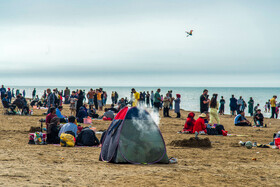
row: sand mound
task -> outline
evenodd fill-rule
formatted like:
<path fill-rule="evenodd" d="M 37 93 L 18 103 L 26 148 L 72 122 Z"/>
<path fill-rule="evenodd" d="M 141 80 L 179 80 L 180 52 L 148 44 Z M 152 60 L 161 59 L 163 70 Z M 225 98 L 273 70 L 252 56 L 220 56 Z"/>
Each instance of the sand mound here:
<path fill-rule="evenodd" d="M 180 147 L 211 147 L 211 143 L 209 139 L 210 138 L 198 139 L 197 139 L 193 137 L 188 140 L 186 139 L 180 140 L 175 140 L 170 143 L 171 146 Z"/>
<path fill-rule="evenodd" d="M 37 131 L 41 132 L 41 127 L 37 127 L 31 126 L 29 131 L 30 133 L 39 132 Z"/>

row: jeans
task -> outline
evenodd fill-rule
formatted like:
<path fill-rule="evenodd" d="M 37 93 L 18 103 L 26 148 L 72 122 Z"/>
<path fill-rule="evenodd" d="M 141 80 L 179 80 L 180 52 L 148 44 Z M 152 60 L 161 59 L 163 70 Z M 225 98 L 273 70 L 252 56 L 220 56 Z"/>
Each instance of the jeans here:
<path fill-rule="evenodd" d="M 271 107 L 271 111 L 272 113 L 271 118 L 274 118 L 275 115 L 277 119 L 276 108 L 277 107 Z"/>
<path fill-rule="evenodd" d="M 158 112 L 160 107 L 160 102 L 154 102 L 154 106 L 156 110 L 157 109 Z"/>
<path fill-rule="evenodd" d="M 169 107 L 164 107 L 163 112 L 164 117 L 169 117 Z"/>
<path fill-rule="evenodd" d="M 89 99 L 89 105 L 93 105 L 93 99 Z"/>

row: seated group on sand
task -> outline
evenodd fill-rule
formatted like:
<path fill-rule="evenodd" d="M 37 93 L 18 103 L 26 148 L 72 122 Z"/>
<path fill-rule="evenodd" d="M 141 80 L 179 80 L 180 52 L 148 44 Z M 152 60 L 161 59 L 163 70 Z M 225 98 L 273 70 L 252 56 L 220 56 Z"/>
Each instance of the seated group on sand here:
<path fill-rule="evenodd" d="M 83 128 L 77 124 L 76 118 L 73 116 L 69 116 L 68 119 L 68 123 L 64 124 L 61 124 L 61 118 L 57 117 L 55 113 L 56 113 L 56 109 L 54 108 L 50 108 L 51 113 L 47 115 L 46 119 L 47 139 L 47 143 L 50 144 L 59 144 L 60 142 L 60 137 L 64 134 L 69 134 L 73 136 L 77 140 L 76 143 L 77 145 L 86 146 L 96 146 L 100 144 L 99 140 L 98 139 L 95 135 L 95 130 L 88 127 Z"/>
<path fill-rule="evenodd" d="M 195 115 L 193 112 L 190 112 L 188 116 L 185 124 L 182 133 L 189 133 L 193 134 L 197 132 L 199 134 L 218 135 L 226 135 L 227 133 L 227 131 L 225 131 L 224 126 L 219 124 L 210 124 L 208 123 L 209 117 L 208 111 L 201 114 L 197 120 L 194 119 Z"/>

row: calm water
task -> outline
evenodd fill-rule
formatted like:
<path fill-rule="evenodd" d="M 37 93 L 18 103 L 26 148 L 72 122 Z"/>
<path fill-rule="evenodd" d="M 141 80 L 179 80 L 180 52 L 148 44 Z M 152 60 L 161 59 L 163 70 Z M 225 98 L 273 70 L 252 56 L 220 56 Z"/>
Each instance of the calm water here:
<path fill-rule="evenodd" d="M 259 103 L 261 108 L 263 112 L 265 103 L 274 95 L 280 96 L 280 88 L 251 88 L 221 87 L 208 87 L 210 98 L 213 93 L 219 93 L 219 99 L 223 95 L 226 101 L 225 110 L 225 114 L 229 114 L 229 99 L 233 93 L 237 99 L 241 95 L 248 103 L 249 97 L 253 97 L 255 104 Z M 173 96 L 178 93 L 181 94 L 181 100 L 182 98 L 181 107 L 183 109 L 193 111 L 199 111 L 199 98 L 203 91 L 204 87 L 166 87 L 161 89 L 161 94 L 165 95 L 168 90 L 173 90 Z M 124 97 L 130 98 L 130 93 L 131 87 L 103 87 L 104 90 L 110 95 L 112 91 L 117 91 L 119 95 L 119 98 Z M 11 88 L 20 89 L 20 93 L 24 88 L 26 91 L 26 97 L 31 97 L 32 91 L 34 87 L 28 86 L 23 87 L 19 86 L 11 86 Z M 143 91 L 149 91 L 149 93 L 152 89 L 155 93 L 157 87 L 134 87 L 138 92 Z M 37 91 L 37 95 L 42 96 L 44 90 L 49 87 L 36 87 Z M 69 89 L 73 90 L 80 89 L 88 91 L 91 87 L 69 87 Z M 64 90 L 66 87 L 50 87 L 51 89 L 56 88 L 59 90 Z M 111 104 L 111 99 L 112 98 L 108 97 L 108 101 L 107 103 Z M 270 115 L 265 113 L 265 117 Z M 245 112 L 248 113 L 248 107 Z"/>

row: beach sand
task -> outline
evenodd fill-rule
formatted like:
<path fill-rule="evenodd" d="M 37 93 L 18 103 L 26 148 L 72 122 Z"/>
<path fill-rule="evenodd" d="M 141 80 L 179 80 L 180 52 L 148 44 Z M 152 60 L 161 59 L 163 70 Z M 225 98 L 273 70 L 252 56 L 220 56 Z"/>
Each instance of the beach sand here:
<path fill-rule="evenodd" d="M 257 148 L 247 149 L 238 145 L 238 141 L 249 141 L 261 143 L 267 143 L 271 142 L 273 138 L 273 134 L 280 130 L 280 125 L 279 120 L 269 119 L 265 119 L 265 124 L 270 124 L 268 128 L 236 127 L 233 124 L 233 118 L 226 115 L 221 117 L 221 122 L 230 134 L 249 135 L 246 137 L 200 136 L 203 137 L 208 137 L 212 143 L 212 148 L 185 148 L 170 146 L 170 142 L 174 140 L 187 139 L 195 136 L 187 134 L 178 134 L 177 132 L 183 128 L 188 112 L 182 110 L 182 119 L 175 118 L 174 112 L 170 111 L 172 118 L 161 118 L 160 124 L 160 128 L 167 146 L 167 153 L 169 157 L 174 157 L 178 159 L 178 164 L 133 165 L 131 164 L 120 165 L 101 162 L 98 160 L 100 152 L 100 148 L 90 147 L 80 147 L 68 148 L 51 145 L 28 145 L 28 137 L 30 126 L 40 126 L 39 119 L 46 117 L 41 115 L 46 110 L 35 110 L 33 116 L 11 116 L 3 115 L 3 111 L 1 108 L 0 123 L 0 186 L 7 186 L 123 186 L 228 186 L 266 186 L 271 185 L 275 186 L 280 185 L 280 152 L 278 149 L 264 148 Z M 106 121 L 93 121 L 93 126 L 100 130 L 104 130 L 109 126 L 110 122 Z M 65 115 L 70 115 L 67 104 L 62 113 Z M 251 159 L 256 157 L 256 161 Z M 97 135 L 99 139 L 101 135 Z M 196 119 L 198 115 L 196 112 Z"/>

